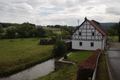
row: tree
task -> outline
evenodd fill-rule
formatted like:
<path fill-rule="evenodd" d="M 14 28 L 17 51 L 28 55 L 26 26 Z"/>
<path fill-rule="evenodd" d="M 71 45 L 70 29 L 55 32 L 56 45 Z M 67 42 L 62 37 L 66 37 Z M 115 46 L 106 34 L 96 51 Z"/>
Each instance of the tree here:
<path fill-rule="evenodd" d="M 56 56 L 63 56 L 67 51 L 66 47 L 64 43 L 65 42 L 63 42 L 59 40 L 55 42 L 57 43 L 54 44 L 53 50 L 53 54 Z"/>
<path fill-rule="evenodd" d="M 20 26 L 20 24 L 16 23 L 12 24 L 17 28 L 21 27 Z"/>
<path fill-rule="evenodd" d="M 11 29 L 6 29 L 6 33 L 8 38 L 15 38 L 16 36 L 16 29 L 14 28 L 9 28 Z"/>
<path fill-rule="evenodd" d="M 38 27 L 36 30 L 38 38 L 39 37 L 40 37 L 43 36 L 41 37 L 46 36 L 46 32 L 45 29 L 41 28 L 43 27 Z"/>
<path fill-rule="evenodd" d="M 4 31 L 1 24 L 0 25 L 0 33 L 1 35 Z"/>
<path fill-rule="evenodd" d="M 0 40 L 2 38 L 2 34 L 4 31 L 1 24 L 0 25 Z"/>
<path fill-rule="evenodd" d="M 113 35 L 113 36 L 117 35 L 117 30 L 116 30 L 112 28 L 107 28 L 107 31 L 110 36 Z"/>
<path fill-rule="evenodd" d="M 21 38 L 24 38 L 29 37 L 29 30 L 30 32 L 33 28 L 34 30 L 34 27 L 31 27 L 28 22 L 23 24 L 22 25 L 17 27 L 17 32 Z"/>

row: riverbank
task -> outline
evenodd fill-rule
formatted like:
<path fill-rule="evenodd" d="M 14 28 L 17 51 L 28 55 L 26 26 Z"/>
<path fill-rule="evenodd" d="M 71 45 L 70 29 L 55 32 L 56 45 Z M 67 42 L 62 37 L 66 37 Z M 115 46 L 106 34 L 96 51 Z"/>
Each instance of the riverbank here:
<path fill-rule="evenodd" d="M 20 39 L 6 39 L 0 40 L 0 75 L 1 77 L 15 72 L 25 69 L 38 63 L 40 63 L 53 57 L 52 51 L 53 47 L 53 45 L 38 45 L 40 40 L 40 38 L 24 38 Z"/>
<path fill-rule="evenodd" d="M 74 52 L 72 53 L 68 56 L 69 60 L 77 61 L 77 65 L 67 66 L 66 66 L 63 68 L 56 71 L 52 72 L 45 76 L 43 76 L 39 78 L 35 79 L 36 80 L 76 80 L 77 72 L 78 69 L 80 64 L 82 64 L 86 59 L 92 55 L 94 51 L 80 51 L 78 52 Z M 72 57 L 76 57 L 77 59 L 77 60 L 74 58 Z"/>

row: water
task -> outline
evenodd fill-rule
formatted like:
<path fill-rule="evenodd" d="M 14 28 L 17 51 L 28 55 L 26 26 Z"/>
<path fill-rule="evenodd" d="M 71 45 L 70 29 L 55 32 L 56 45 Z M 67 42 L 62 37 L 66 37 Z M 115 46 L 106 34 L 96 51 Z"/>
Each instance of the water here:
<path fill-rule="evenodd" d="M 49 60 L 44 62 L 36 65 L 37 66 L 34 66 L 28 69 L 15 74 L 8 77 L 0 78 L 0 80 L 32 80 L 42 76 L 46 75 L 51 72 L 54 71 L 54 63 L 55 59 L 51 59 Z"/>

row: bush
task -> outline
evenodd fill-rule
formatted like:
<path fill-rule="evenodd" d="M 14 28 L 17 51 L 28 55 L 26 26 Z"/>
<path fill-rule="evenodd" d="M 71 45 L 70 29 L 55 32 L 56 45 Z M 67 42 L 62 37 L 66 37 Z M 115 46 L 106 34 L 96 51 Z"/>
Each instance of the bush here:
<path fill-rule="evenodd" d="M 65 59 L 67 59 L 67 55 L 65 53 L 64 58 Z"/>
<path fill-rule="evenodd" d="M 100 49 L 97 49 L 93 54 L 93 55 L 88 58 L 85 62 L 81 64 L 78 70 L 77 75 L 77 80 L 89 80 L 87 79 L 93 75 L 93 72 L 95 68 L 96 63 L 98 56 L 99 52 L 100 54 Z"/>
<path fill-rule="evenodd" d="M 53 50 L 53 54 L 56 56 L 63 56 L 67 51 L 66 47 L 64 43 L 65 42 L 63 42 L 59 40 L 58 39 L 54 45 Z"/>

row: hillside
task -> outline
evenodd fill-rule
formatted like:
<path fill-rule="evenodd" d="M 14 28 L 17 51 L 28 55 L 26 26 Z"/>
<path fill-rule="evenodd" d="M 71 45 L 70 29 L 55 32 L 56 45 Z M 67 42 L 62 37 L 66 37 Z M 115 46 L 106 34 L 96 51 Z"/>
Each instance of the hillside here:
<path fill-rule="evenodd" d="M 101 26 L 105 29 L 109 28 L 117 23 L 100 23 Z"/>

